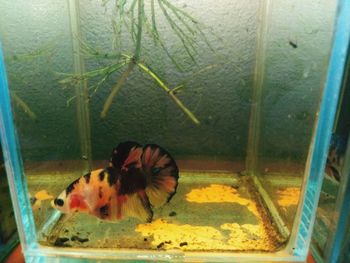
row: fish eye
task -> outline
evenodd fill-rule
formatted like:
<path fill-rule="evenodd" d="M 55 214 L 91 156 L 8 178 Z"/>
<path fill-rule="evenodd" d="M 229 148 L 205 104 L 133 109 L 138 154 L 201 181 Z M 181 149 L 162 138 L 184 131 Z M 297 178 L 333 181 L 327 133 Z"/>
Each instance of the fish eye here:
<path fill-rule="evenodd" d="M 64 205 L 64 201 L 61 199 L 57 198 L 54 200 L 54 204 L 58 206 L 63 206 Z"/>

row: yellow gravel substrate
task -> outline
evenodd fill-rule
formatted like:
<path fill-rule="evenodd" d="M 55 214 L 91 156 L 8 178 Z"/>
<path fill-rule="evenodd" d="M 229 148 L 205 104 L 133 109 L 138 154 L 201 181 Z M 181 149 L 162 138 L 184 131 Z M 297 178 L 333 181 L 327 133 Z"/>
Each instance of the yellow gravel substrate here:
<path fill-rule="evenodd" d="M 222 203 L 226 202 L 231 203 L 236 203 L 247 207 L 249 211 L 253 213 L 254 215 L 258 217 L 259 213 L 257 210 L 256 203 L 252 200 L 240 197 L 236 189 L 232 188 L 231 186 L 215 184 L 211 184 L 210 186 L 202 188 L 194 189 L 186 195 L 186 200 L 190 202 L 201 203 Z"/>
<path fill-rule="evenodd" d="M 143 237 L 152 238 L 152 246 L 155 248 L 162 244 L 161 249 L 168 249 L 179 248 L 185 250 L 242 250 L 272 251 L 275 247 L 270 240 L 266 230 L 262 224 L 255 225 L 249 224 L 240 225 L 236 223 L 228 223 L 221 225 L 219 229 L 209 226 L 194 226 L 187 224 L 182 225 L 180 224 L 171 223 L 163 219 L 158 219 L 149 224 L 138 224 L 135 231 L 141 233 Z M 223 230 L 229 231 L 228 235 L 223 234 Z"/>
<path fill-rule="evenodd" d="M 298 205 L 298 203 L 300 195 L 300 188 L 294 187 L 289 187 L 282 190 L 277 191 L 279 197 L 277 201 L 278 205 L 283 206 L 281 207 L 286 207 L 294 205 Z"/>
<path fill-rule="evenodd" d="M 217 249 L 221 248 L 221 242 L 222 236 L 221 232 L 213 227 L 207 226 L 193 226 L 188 224 L 182 225 L 170 223 L 163 219 L 158 219 L 149 224 L 139 224 L 136 228 L 136 232 L 140 232 L 143 236 L 148 237 L 153 237 L 152 245 L 156 247 L 161 243 L 165 243 L 163 248 L 180 248 L 180 244 L 186 241 L 188 245 L 182 247 L 188 249 L 203 249 L 207 248 L 207 245 L 210 244 L 211 248 Z M 169 240 L 171 242 L 169 245 Z"/>
<path fill-rule="evenodd" d="M 227 242 L 227 246 L 231 247 L 231 249 L 238 250 L 257 250 L 270 251 L 274 250 L 275 246 L 270 242 L 269 234 L 261 222 L 258 225 L 246 224 L 241 225 L 236 223 L 227 223 L 222 225 L 221 224 L 221 229 L 228 230 L 230 231 L 230 238 Z"/>
<path fill-rule="evenodd" d="M 154 248 L 160 247 L 160 243 L 162 249 L 168 249 L 179 248 L 183 250 L 235 250 L 243 251 L 247 250 L 264 251 L 274 251 L 275 245 L 270 241 L 269 234 L 263 224 L 262 218 L 258 211 L 256 203 L 252 200 L 240 197 L 236 189 L 226 185 L 211 184 L 210 186 L 196 189 L 194 189 L 186 195 L 187 202 L 206 203 L 220 203 L 224 202 L 235 203 L 246 206 L 257 218 L 260 223 L 256 225 L 249 224 L 227 223 L 223 224 L 218 228 L 210 226 L 195 226 L 187 224 L 180 224 L 169 222 L 163 219 L 159 219 L 147 224 L 138 224 L 135 231 L 141 233 L 143 237 L 151 238 Z"/>

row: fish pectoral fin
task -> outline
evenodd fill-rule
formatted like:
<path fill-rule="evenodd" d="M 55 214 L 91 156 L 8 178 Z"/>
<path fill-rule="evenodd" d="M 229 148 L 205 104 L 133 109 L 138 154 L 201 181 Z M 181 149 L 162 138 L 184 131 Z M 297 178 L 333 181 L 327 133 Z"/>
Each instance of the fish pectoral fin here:
<path fill-rule="evenodd" d="M 128 217 L 134 217 L 139 219 L 145 222 L 151 222 L 153 217 L 153 211 L 152 211 L 150 203 L 146 194 L 144 190 L 131 194 L 127 195 L 127 199 L 124 203 L 122 207 L 122 212 L 123 216 Z"/>

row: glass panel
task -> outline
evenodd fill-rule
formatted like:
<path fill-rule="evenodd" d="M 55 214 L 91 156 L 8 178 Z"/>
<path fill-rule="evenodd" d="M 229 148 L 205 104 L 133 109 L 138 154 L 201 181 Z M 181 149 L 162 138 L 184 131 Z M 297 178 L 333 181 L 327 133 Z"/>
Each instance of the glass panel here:
<path fill-rule="evenodd" d="M 54 189 L 61 190 L 57 182 L 68 182 L 73 173 L 77 177 L 81 174 L 83 167 L 81 163 L 80 146 L 77 126 L 76 107 L 67 105 L 67 100 L 75 94 L 70 90 L 64 90 L 59 83 L 61 72 L 72 71 L 72 59 L 71 36 L 69 25 L 68 10 L 65 1 L 52 1 L 48 2 L 40 1 L 1 1 L 1 9 L 6 10 L 6 14 L 2 15 L 0 19 L 0 30 L 2 43 L 4 51 L 16 128 L 23 160 L 24 171 L 26 176 L 36 224 L 38 228 L 44 225 L 55 211 L 50 207 L 48 200 Z"/>
<path fill-rule="evenodd" d="M 325 177 L 323 183 L 313 234 L 313 247 L 321 257 L 327 256 L 323 253 L 330 253 L 329 249 L 336 249 L 331 247 L 336 229 L 336 228 L 345 223 L 339 221 L 339 210 L 341 206 L 340 200 L 346 201 L 346 190 L 341 191 L 340 186 L 346 184 L 348 178 L 346 178 L 348 171 L 346 171 L 345 161 L 349 153 L 346 152 L 348 146 L 350 130 L 350 109 L 347 102 L 350 100 L 350 61 L 348 55 L 346 73 L 345 75 L 341 97 L 338 108 L 337 117 L 333 130 L 332 139 L 330 143 L 325 172 Z M 343 253 L 347 253 L 345 247 Z M 343 189 L 346 189 L 344 185 Z M 347 233 L 345 236 L 349 236 Z"/>
<path fill-rule="evenodd" d="M 322 84 L 325 78 L 327 58 L 331 47 L 331 41 L 336 5 L 335 1 L 326 1 L 318 4 L 313 1 L 285 1 L 281 2 L 273 1 L 270 8 L 266 41 L 265 79 L 262 85 L 261 112 L 261 136 L 259 142 L 259 177 L 260 181 L 270 197 L 273 204 L 289 230 L 291 230 L 299 202 L 301 186 L 304 180 L 303 176 L 312 134 L 320 100 Z"/>

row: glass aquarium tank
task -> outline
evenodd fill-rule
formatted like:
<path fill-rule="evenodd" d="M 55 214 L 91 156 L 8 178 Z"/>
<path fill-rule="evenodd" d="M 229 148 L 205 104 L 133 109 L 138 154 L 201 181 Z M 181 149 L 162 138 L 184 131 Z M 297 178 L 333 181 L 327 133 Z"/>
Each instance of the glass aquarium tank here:
<path fill-rule="evenodd" d="M 4 144 L 5 162 L 22 246 L 27 262 L 119 260 L 233 262 L 304 261 L 307 254 L 320 191 L 329 140 L 340 88 L 345 52 L 350 30 L 345 21 L 350 8 L 347 2 L 300 0 L 295 1 L 197 0 L 88 0 L 46 1 L 0 0 L 0 8 L 5 11 L 0 18 L 0 36 L 3 53 L 0 70 L 1 134 Z"/>

